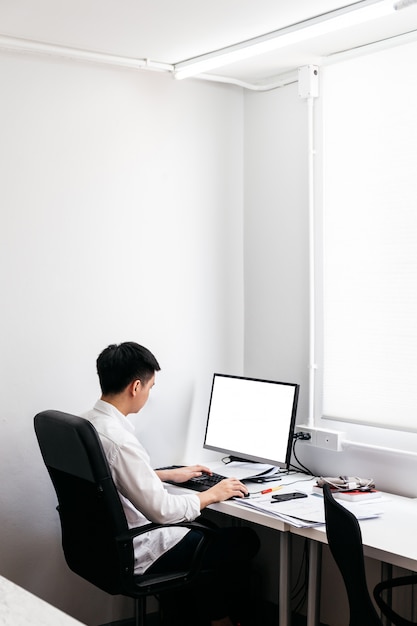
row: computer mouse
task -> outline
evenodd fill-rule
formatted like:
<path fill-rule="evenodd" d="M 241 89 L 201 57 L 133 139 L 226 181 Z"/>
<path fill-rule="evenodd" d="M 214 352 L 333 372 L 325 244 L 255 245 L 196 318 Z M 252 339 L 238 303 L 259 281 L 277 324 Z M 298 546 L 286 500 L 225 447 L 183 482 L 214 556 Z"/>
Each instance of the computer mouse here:
<path fill-rule="evenodd" d="M 232 496 L 228 499 L 231 500 L 240 500 L 242 497 L 242 496 Z M 243 494 L 243 497 L 247 498 L 248 497 L 250 496 L 250 493 L 246 493 L 248 494 Z"/>

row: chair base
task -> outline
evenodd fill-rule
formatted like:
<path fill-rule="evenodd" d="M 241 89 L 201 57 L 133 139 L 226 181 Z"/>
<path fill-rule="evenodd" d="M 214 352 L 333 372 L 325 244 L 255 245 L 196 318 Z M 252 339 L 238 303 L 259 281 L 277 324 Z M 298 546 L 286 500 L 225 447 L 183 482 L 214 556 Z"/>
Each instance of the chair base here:
<path fill-rule="evenodd" d="M 135 605 L 134 626 L 145 626 L 146 622 L 146 598 L 135 598 Z"/>

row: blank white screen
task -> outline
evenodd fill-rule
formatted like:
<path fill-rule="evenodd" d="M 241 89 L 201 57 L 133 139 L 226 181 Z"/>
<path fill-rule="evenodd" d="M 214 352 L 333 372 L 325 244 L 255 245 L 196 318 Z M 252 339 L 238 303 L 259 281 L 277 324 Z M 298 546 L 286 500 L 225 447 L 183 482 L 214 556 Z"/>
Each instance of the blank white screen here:
<path fill-rule="evenodd" d="M 286 465 L 287 451 L 292 440 L 299 385 L 227 376 L 215 374 L 214 378 L 205 439 L 205 447 L 250 460 L 266 461 L 280 466 Z"/>

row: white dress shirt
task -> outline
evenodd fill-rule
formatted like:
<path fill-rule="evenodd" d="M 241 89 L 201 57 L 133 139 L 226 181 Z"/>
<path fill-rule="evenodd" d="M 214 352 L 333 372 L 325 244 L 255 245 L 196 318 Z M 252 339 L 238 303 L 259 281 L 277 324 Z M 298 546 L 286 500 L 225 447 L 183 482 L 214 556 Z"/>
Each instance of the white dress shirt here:
<path fill-rule="evenodd" d="M 174 523 L 193 520 L 200 515 L 200 500 L 195 493 L 175 495 L 169 493 L 151 466 L 149 456 L 134 434 L 134 427 L 130 420 L 111 404 L 99 399 L 93 409 L 82 416 L 87 419 L 94 425 L 100 437 L 121 502 L 130 528 L 144 525 L 150 522 L 163 523 Z M 135 574 L 141 574 L 164 553 L 175 545 L 184 537 L 188 530 L 183 528 L 167 528 L 146 533 L 134 539 L 135 557 Z"/>

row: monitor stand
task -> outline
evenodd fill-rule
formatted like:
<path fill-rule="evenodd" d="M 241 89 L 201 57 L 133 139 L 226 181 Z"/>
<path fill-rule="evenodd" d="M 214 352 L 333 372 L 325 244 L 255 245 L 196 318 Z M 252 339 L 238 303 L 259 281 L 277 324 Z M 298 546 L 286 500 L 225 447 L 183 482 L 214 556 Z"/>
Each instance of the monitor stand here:
<path fill-rule="evenodd" d="M 256 463 L 256 461 L 251 460 L 241 457 L 230 455 L 228 457 L 230 460 L 230 462 L 235 462 L 252 463 Z"/>

